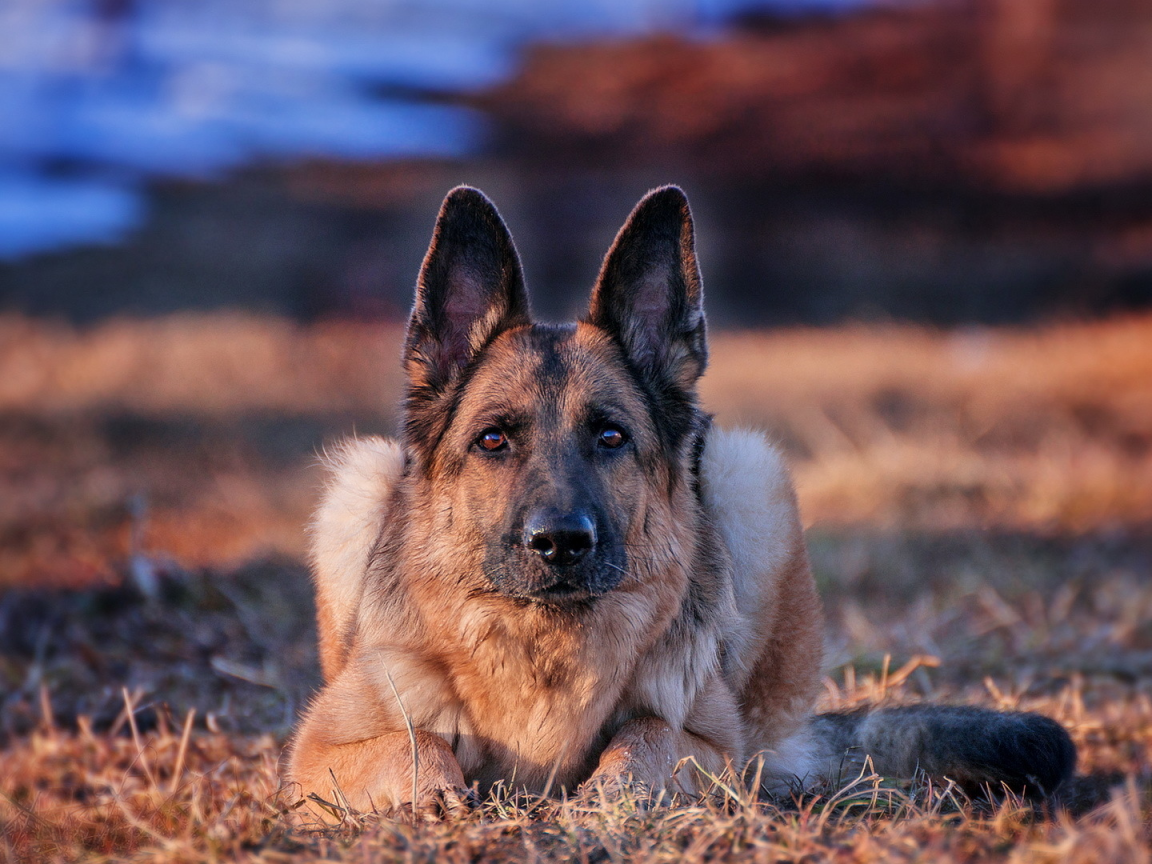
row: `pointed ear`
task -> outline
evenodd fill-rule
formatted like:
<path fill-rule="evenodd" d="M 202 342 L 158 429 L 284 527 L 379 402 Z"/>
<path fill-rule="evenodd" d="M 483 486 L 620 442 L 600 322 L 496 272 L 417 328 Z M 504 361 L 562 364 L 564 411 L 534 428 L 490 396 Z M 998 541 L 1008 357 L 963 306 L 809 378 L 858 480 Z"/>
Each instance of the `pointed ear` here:
<path fill-rule="evenodd" d="M 409 378 L 409 406 L 440 396 L 491 339 L 508 328 L 531 322 L 521 266 L 510 234 L 493 204 L 477 189 L 461 186 L 450 191 L 442 204 L 429 249 L 422 264 L 404 346 L 404 364 Z"/>
<path fill-rule="evenodd" d="M 706 366 L 707 354 L 702 285 L 695 255 L 693 223 L 686 195 L 676 186 L 666 186 L 650 192 L 637 205 L 616 238 L 604 262 L 592 296 L 588 320 L 616 337 L 633 366 L 658 392 L 670 387 L 691 393 Z"/>

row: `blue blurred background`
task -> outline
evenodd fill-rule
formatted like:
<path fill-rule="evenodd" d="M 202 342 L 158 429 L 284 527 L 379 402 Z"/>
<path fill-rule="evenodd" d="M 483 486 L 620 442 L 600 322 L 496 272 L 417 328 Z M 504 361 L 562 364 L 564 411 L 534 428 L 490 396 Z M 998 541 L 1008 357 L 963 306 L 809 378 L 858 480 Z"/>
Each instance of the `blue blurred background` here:
<path fill-rule="evenodd" d="M 545 4 L 528 0 L 7 0 L 0 8 L 0 309 L 91 320 L 118 313 L 153 314 L 188 308 L 242 307 L 305 318 L 401 316 L 440 196 L 457 181 L 481 185 L 497 200 L 519 240 L 541 312 L 556 317 L 576 311 L 602 251 L 633 201 L 653 184 L 678 181 L 696 204 L 713 316 L 723 325 L 891 318 L 953 323 L 1014 321 L 1144 306 L 1152 297 L 1152 7 L 1137 0 L 958 0 L 872 4 L 850 0 L 562 0 Z"/>

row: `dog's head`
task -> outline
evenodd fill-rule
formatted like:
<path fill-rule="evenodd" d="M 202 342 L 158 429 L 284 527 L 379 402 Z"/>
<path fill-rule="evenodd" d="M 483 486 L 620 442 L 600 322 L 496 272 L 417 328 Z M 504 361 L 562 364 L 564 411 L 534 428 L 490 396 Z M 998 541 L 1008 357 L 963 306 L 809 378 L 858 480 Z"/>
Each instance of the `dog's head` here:
<path fill-rule="evenodd" d="M 653 537 L 668 537 L 668 524 L 692 497 L 692 463 L 703 421 L 696 407 L 696 383 L 706 364 L 705 318 L 688 201 L 678 187 L 657 188 L 637 205 L 605 258 L 586 318 L 576 325 L 532 324 L 520 263 L 510 234 L 492 203 L 476 189 L 459 187 L 445 198 L 421 272 L 403 354 L 408 382 L 405 407 L 405 440 L 411 460 L 410 472 L 436 526 L 432 539 L 459 573 L 482 574 L 483 590 L 552 605 L 582 604 L 634 579 L 677 552 L 671 542 L 654 549 Z"/>

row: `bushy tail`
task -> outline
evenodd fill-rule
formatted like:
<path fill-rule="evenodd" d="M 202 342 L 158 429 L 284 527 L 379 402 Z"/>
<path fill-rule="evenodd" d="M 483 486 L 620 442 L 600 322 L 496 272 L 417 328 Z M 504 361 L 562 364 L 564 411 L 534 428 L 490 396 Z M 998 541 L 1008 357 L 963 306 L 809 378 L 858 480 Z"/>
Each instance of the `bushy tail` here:
<path fill-rule="evenodd" d="M 1036 796 L 1050 795 L 1074 773 L 1077 750 L 1066 730 L 1056 721 L 1035 713 L 993 711 L 974 707 L 921 705 L 820 715 L 813 719 L 814 734 L 828 780 L 847 780 L 859 772 L 868 756 L 880 776 L 911 777 L 919 769 L 934 777 L 950 779 L 972 793 L 988 786 L 995 790 L 1004 785 L 1018 793 Z"/>

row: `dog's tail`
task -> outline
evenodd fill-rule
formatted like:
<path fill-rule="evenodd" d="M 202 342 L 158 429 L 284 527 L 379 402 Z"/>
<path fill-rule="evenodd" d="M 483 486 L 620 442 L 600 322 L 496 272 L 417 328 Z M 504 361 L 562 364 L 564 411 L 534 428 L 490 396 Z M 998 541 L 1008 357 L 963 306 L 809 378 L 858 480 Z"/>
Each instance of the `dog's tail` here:
<path fill-rule="evenodd" d="M 375 436 L 348 440 L 326 455 L 324 460 L 330 471 L 329 481 L 312 524 L 312 571 L 315 585 L 320 658 L 325 680 L 330 682 L 343 666 L 369 558 L 383 527 L 392 490 L 404 469 L 403 449 L 397 442 Z"/>
<path fill-rule="evenodd" d="M 997 792 L 1003 785 L 1017 793 L 1040 797 L 1053 794 L 1073 773 L 1076 762 L 1076 748 L 1065 728 L 1050 718 L 1035 713 L 995 711 L 971 707 L 921 705 L 818 715 L 812 722 L 813 742 L 823 769 L 819 772 L 832 782 L 851 780 L 864 766 L 869 757 L 877 774 L 908 779 L 920 770 L 933 777 L 951 779 L 968 792 L 977 793 L 986 786 Z"/>

